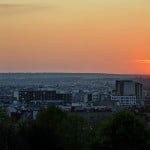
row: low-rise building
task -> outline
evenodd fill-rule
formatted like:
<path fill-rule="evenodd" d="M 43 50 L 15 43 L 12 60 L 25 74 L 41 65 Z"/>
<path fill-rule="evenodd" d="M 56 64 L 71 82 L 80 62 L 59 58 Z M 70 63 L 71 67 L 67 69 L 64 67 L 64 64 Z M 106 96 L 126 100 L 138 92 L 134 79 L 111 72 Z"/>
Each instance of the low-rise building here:
<path fill-rule="evenodd" d="M 115 102 L 117 102 L 115 103 L 119 106 L 133 106 L 137 104 L 136 101 L 136 96 L 111 96 L 111 100 Z"/>
<path fill-rule="evenodd" d="M 49 101 L 51 100 L 56 101 L 60 101 L 60 100 L 64 101 L 65 104 L 70 103 L 71 103 L 72 99 L 72 94 L 68 93 L 57 93 L 56 91 L 42 90 L 22 90 L 18 91 L 18 93 L 19 101 L 29 103 L 32 101 Z"/>

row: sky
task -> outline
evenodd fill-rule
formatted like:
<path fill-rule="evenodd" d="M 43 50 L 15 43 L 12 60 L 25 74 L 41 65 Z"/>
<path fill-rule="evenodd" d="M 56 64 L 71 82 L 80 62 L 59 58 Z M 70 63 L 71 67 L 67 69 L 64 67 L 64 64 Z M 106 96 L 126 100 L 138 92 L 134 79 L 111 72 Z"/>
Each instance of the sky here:
<path fill-rule="evenodd" d="M 150 74 L 150 0 L 0 0 L 0 72 L 82 72 L 99 73 L 144 74 Z"/>

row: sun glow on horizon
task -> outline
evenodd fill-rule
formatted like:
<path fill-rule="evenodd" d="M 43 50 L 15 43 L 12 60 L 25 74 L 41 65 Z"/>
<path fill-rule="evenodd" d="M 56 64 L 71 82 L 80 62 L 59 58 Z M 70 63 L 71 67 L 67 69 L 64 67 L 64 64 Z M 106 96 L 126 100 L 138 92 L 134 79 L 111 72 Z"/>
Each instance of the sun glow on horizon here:
<path fill-rule="evenodd" d="M 137 64 L 138 63 L 150 64 L 150 59 L 145 59 L 141 60 L 136 60 Z"/>
<path fill-rule="evenodd" d="M 78 0 L 74 1 L 66 0 L 60 1 L 50 0 L 52 1 L 44 0 L 0 0 L 0 21 L 1 19 L 0 28 L 0 72 L 28 71 L 35 72 L 96 72 L 119 73 L 128 73 L 130 74 L 147 72 L 150 73 L 150 49 L 150 2 L 147 0 L 90 0 Z"/>
<path fill-rule="evenodd" d="M 150 68 L 149 70 L 150 66 L 150 59 L 138 59 L 140 60 L 135 60 L 136 65 L 137 63 L 136 68 L 138 68 L 138 69 L 140 73 L 150 75 Z"/>

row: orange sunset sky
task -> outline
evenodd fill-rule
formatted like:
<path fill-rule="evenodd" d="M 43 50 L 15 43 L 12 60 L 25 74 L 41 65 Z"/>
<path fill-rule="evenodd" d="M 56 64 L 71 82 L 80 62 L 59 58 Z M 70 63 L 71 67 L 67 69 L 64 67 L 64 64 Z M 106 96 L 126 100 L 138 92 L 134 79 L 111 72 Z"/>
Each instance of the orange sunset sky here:
<path fill-rule="evenodd" d="M 150 74 L 150 0 L 0 0 L 0 72 L 92 72 L 115 73 Z"/>

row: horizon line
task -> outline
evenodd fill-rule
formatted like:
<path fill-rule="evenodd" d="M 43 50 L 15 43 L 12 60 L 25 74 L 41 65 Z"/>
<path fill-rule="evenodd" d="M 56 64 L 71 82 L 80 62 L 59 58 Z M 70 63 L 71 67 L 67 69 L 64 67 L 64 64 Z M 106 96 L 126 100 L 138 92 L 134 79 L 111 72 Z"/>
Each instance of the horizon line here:
<path fill-rule="evenodd" d="M 37 74 L 35 73 L 40 74 L 44 74 L 42 73 L 49 74 L 100 74 L 115 75 L 143 75 L 150 76 L 150 74 L 145 74 L 147 73 L 143 74 L 145 73 L 112 73 L 98 72 L 42 72 L 38 71 L 40 72 L 36 72 L 24 71 L 25 72 L 21 71 L 17 72 L 18 71 L 15 72 L 12 71 L 8 72 L 0 72 L 0 74 L 10 74 L 8 73 L 16 74 L 14 73 L 22 74 L 20 73 L 25 74 L 29 74 L 27 73 L 32 74 Z"/>

